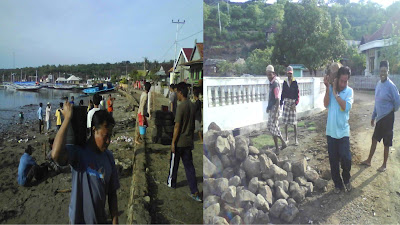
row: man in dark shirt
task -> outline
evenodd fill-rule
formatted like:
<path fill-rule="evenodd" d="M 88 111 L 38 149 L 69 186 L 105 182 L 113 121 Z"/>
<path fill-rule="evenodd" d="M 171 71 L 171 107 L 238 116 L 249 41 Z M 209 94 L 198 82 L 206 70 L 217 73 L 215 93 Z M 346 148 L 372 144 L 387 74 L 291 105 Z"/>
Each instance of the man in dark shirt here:
<path fill-rule="evenodd" d="M 177 174 L 179 166 L 180 158 L 182 158 L 186 174 L 191 192 L 191 196 L 194 200 L 198 201 L 202 201 L 198 191 L 195 170 L 193 163 L 192 151 L 194 147 L 193 137 L 194 139 L 195 116 L 193 104 L 191 102 L 187 97 L 189 91 L 185 83 L 183 81 L 177 85 L 177 98 L 182 103 L 178 105 L 176 114 L 175 119 L 175 123 L 172 143 L 171 144 L 171 154 L 169 175 L 167 181 L 167 186 L 172 188 L 176 188 Z"/>
<path fill-rule="evenodd" d="M 287 70 L 288 81 L 285 80 L 283 84 L 283 88 L 280 103 L 281 107 L 283 104 L 283 122 L 285 125 L 286 142 L 288 143 L 288 125 L 293 125 L 294 127 L 295 139 L 295 143 L 296 147 L 298 145 L 297 132 L 297 126 L 296 107 L 299 102 L 299 90 L 297 82 L 294 78 L 293 75 L 293 69 L 290 65 L 289 67 L 288 65 Z"/>

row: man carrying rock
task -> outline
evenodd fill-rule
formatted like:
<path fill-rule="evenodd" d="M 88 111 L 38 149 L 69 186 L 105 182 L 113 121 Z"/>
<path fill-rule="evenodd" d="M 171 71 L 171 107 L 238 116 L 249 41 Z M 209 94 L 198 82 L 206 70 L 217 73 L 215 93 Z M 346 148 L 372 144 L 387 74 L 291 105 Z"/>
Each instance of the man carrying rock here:
<path fill-rule="evenodd" d="M 188 90 L 186 83 L 182 82 L 177 85 L 177 99 L 181 102 L 178 106 L 175 118 L 175 123 L 173 135 L 173 139 L 171 145 L 171 154 L 169 174 L 167 181 L 167 186 L 172 188 L 176 188 L 177 176 L 179 166 L 180 158 L 182 158 L 186 174 L 191 192 L 191 197 L 196 201 L 202 201 L 197 186 L 197 182 L 195 173 L 195 169 L 193 163 L 192 151 L 194 147 L 194 137 L 195 119 L 194 106 L 188 98 Z"/>
<path fill-rule="evenodd" d="M 324 98 L 324 106 L 328 109 L 328 113 L 326 131 L 331 172 L 332 179 L 335 185 L 334 193 L 339 193 L 345 186 L 347 191 L 351 191 L 352 187 L 350 181 L 351 160 L 350 143 L 349 139 L 350 133 L 350 126 L 348 122 L 349 118 L 349 113 L 353 103 L 353 89 L 348 86 L 348 81 L 352 72 L 349 67 L 341 67 L 338 71 L 337 75 L 332 84 L 330 85 L 328 76 L 324 76 L 324 83 L 326 87 L 326 92 Z M 339 165 L 340 163 L 343 170 L 341 178 L 340 174 L 340 169 Z"/>
<path fill-rule="evenodd" d="M 267 127 L 268 131 L 272 134 L 276 149 L 277 152 L 279 152 L 278 141 L 278 137 L 281 141 L 282 145 L 281 150 L 282 150 L 288 146 L 286 144 L 282 137 L 279 126 L 279 122 L 278 117 L 279 119 L 280 103 L 280 95 L 279 97 L 280 90 L 280 86 L 275 73 L 274 71 L 274 67 L 272 65 L 268 65 L 266 69 L 266 73 L 269 81 L 270 81 L 269 96 L 267 110 L 268 115 L 269 113 L 269 117 Z"/>
<path fill-rule="evenodd" d="M 286 143 L 288 143 L 288 125 L 293 125 L 294 127 L 295 139 L 295 143 L 296 147 L 298 145 L 297 134 L 297 126 L 296 107 L 299 102 L 299 90 L 297 82 L 294 78 L 293 75 L 293 69 L 290 65 L 287 68 L 287 74 L 288 78 L 287 82 L 286 79 L 283 84 L 282 97 L 281 95 L 280 105 L 283 105 L 283 122 L 285 125 Z"/>
<path fill-rule="evenodd" d="M 371 161 L 377 146 L 377 142 L 380 142 L 383 138 L 384 150 L 384 160 L 382 166 L 377 170 L 380 172 L 386 171 L 386 165 L 388 157 L 389 151 L 389 147 L 392 146 L 393 136 L 393 129 L 394 121 L 395 117 L 394 112 L 398 110 L 400 106 L 400 99 L 398 90 L 395 84 L 388 78 L 389 66 L 389 61 L 380 61 L 380 77 L 381 79 L 378 83 L 375 90 L 375 104 L 374 109 L 371 120 L 371 126 L 373 127 L 376 119 L 376 124 L 372 138 L 372 142 L 368 159 L 362 162 L 363 165 L 371 166 Z"/>

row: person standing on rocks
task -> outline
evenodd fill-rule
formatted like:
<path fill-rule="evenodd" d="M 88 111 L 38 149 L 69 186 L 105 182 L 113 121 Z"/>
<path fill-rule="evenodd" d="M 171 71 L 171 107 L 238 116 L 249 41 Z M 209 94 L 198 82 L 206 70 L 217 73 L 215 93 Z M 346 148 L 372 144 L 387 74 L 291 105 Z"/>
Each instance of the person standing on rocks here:
<path fill-rule="evenodd" d="M 47 103 L 46 112 L 46 117 L 45 117 L 47 125 L 47 130 L 48 132 L 51 128 L 51 116 L 50 118 L 51 110 L 51 106 L 50 102 Z"/>
<path fill-rule="evenodd" d="M 53 160 L 61 166 L 68 164 L 71 166 L 72 180 L 71 198 L 69 208 L 69 219 L 71 224 L 85 223 L 88 224 L 104 224 L 109 223 L 105 209 L 106 197 L 108 202 L 111 218 L 113 224 L 118 224 L 118 208 L 117 191 L 120 187 L 117 170 L 112 152 L 108 150 L 111 139 L 112 130 L 115 125 L 114 119 L 107 111 L 103 110 L 95 112 L 92 119 L 91 134 L 90 138 L 84 146 L 80 146 L 71 144 L 66 145 L 67 131 L 72 119 L 73 107 L 68 101 L 64 106 L 62 112 L 64 116 L 64 121 L 54 140 L 51 156 Z"/>
<path fill-rule="evenodd" d="M 172 84 L 170 86 L 169 103 L 170 101 L 170 111 L 173 112 L 174 118 L 176 114 L 177 100 L 177 95 L 175 89 L 174 91 L 175 86 L 176 85 Z"/>
<path fill-rule="evenodd" d="M 171 145 L 171 153 L 169 175 L 167 181 L 167 186 L 171 188 L 176 188 L 177 177 L 180 159 L 182 158 L 191 193 L 190 196 L 196 201 L 202 201 L 198 190 L 195 169 L 193 163 L 192 151 L 194 148 L 194 139 L 195 117 L 194 107 L 192 103 L 188 98 L 188 90 L 186 83 L 182 82 L 177 85 L 177 98 L 181 103 L 178 105 L 175 119 L 175 123 L 172 142 Z"/>
<path fill-rule="evenodd" d="M 346 66 L 339 69 L 336 77 L 331 86 L 329 83 L 329 76 L 324 76 L 324 82 L 326 89 L 324 100 L 324 106 L 328 109 L 328 113 L 326 129 L 329 159 L 332 179 L 335 185 L 334 193 L 338 193 L 345 188 L 349 192 L 352 188 L 350 181 L 351 160 L 350 143 L 349 138 L 350 134 L 349 115 L 353 102 L 353 89 L 348 86 L 348 81 L 351 75 L 351 71 L 349 67 Z M 342 176 L 340 176 L 340 170 L 339 163 L 343 169 Z"/>
<path fill-rule="evenodd" d="M 43 118 L 42 103 L 39 103 L 39 108 L 37 112 L 37 114 L 39 121 L 39 133 L 42 134 Z M 44 131 L 44 126 L 43 129 Z"/>
<path fill-rule="evenodd" d="M 293 74 L 293 69 L 290 65 L 289 67 L 288 65 L 287 70 L 288 81 L 285 80 L 283 84 L 283 88 L 280 103 L 280 105 L 283 105 L 283 122 L 285 125 L 286 143 L 288 143 L 288 125 L 293 125 L 294 127 L 295 139 L 295 143 L 296 147 L 298 145 L 297 132 L 297 126 L 296 107 L 299 102 L 299 88 L 296 80 L 294 79 Z"/>
<path fill-rule="evenodd" d="M 266 73 L 269 81 L 270 81 L 269 96 L 267 110 L 268 115 L 269 113 L 269 117 L 267 127 L 268 131 L 272 134 L 275 145 L 276 151 L 279 152 L 278 142 L 278 138 L 280 139 L 282 144 L 281 149 L 282 150 L 287 147 L 287 146 L 281 134 L 279 126 L 279 122 L 278 117 L 279 119 L 280 103 L 280 86 L 275 73 L 274 68 L 272 65 L 268 65 L 266 69 Z"/>
<path fill-rule="evenodd" d="M 144 85 L 145 87 L 145 91 L 141 94 L 140 99 L 138 111 L 137 120 L 137 125 L 142 126 L 148 126 L 147 120 L 146 117 L 148 117 L 148 103 L 147 105 L 148 98 L 148 94 L 150 90 L 151 86 L 152 85 L 148 82 L 147 81 Z M 138 126 L 137 129 L 135 140 L 135 143 L 137 144 L 141 144 L 143 143 L 139 141 L 140 137 L 140 133 L 139 128 Z"/>
<path fill-rule="evenodd" d="M 398 110 L 400 106 L 400 99 L 398 90 L 395 84 L 388 78 L 389 66 L 389 61 L 380 61 L 380 78 L 381 80 L 377 83 L 375 91 L 375 102 L 374 109 L 371 120 L 371 126 L 375 126 L 374 132 L 372 137 L 372 141 L 369 154 L 368 159 L 362 162 L 363 165 L 371 166 L 371 161 L 376 149 L 377 143 L 383 139 L 384 151 L 384 160 L 382 166 L 377 170 L 380 172 L 386 171 L 386 165 L 388 157 L 389 152 L 389 148 L 393 143 L 393 128 L 395 117 L 394 112 Z M 376 125 L 374 124 L 376 119 Z"/>

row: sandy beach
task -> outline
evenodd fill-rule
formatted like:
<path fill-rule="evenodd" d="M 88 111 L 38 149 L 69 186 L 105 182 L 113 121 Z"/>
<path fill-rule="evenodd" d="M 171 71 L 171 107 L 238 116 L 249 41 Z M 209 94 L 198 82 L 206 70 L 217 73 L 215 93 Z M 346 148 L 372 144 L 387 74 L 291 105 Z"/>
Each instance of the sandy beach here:
<path fill-rule="evenodd" d="M 33 183 L 32 187 L 22 187 L 17 184 L 17 176 L 19 161 L 27 145 L 31 145 L 35 149 L 32 155 L 38 164 L 45 162 L 44 151 L 45 145 L 48 152 L 48 148 L 47 139 L 55 136 L 55 121 L 53 117 L 52 126 L 53 131 L 46 135 L 38 133 L 38 128 L 37 121 L 27 121 L 23 124 L 11 124 L 5 129 L 8 130 L 0 134 L 0 189 L 2 196 L 0 199 L 0 223 L 11 223 L 15 224 L 28 223 L 69 223 L 68 214 L 68 207 L 70 199 L 70 193 L 57 193 L 56 190 L 65 190 L 71 188 L 71 172 L 57 174 L 51 171 L 46 178 Z M 116 125 L 109 149 L 113 152 L 116 163 L 120 171 L 119 176 L 121 187 L 117 193 L 118 197 L 119 221 L 121 224 L 126 223 L 127 216 L 126 211 L 129 198 L 129 190 L 131 182 L 131 162 L 130 160 L 133 149 L 133 134 L 135 122 L 133 116 L 132 107 L 125 98 L 115 92 L 111 94 L 116 98 L 114 112 L 114 117 L 116 121 Z M 31 106 L 28 110 L 33 111 L 37 110 L 36 106 Z M 55 109 L 53 109 L 51 114 L 55 114 Z M 106 209 L 108 214 L 108 203 Z"/>

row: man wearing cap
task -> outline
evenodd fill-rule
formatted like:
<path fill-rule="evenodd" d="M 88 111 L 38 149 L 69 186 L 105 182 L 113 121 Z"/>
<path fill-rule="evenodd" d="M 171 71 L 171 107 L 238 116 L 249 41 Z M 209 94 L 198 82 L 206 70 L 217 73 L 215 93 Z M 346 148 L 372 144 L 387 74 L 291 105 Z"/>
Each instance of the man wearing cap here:
<path fill-rule="evenodd" d="M 297 126 L 296 107 L 299 102 L 299 90 L 297 82 L 294 78 L 293 75 L 293 68 L 290 66 L 287 67 L 287 71 L 288 81 L 284 80 L 280 103 L 281 107 L 283 104 L 283 122 L 285 125 L 286 142 L 288 142 L 288 125 L 293 125 L 294 127 L 295 139 L 295 143 L 296 147 L 298 145 L 297 134 Z"/>
<path fill-rule="evenodd" d="M 269 116 L 267 127 L 268 131 L 270 131 L 273 137 L 277 153 L 279 151 L 278 142 L 278 138 L 281 140 L 282 144 L 281 150 L 287 147 L 286 143 L 285 142 L 282 137 L 279 126 L 279 122 L 278 117 L 279 119 L 280 98 L 279 94 L 280 90 L 279 82 L 277 80 L 276 75 L 274 71 L 274 67 L 272 65 L 268 65 L 266 69 L 266 73 L 269 81 L 270 82 L 269 87 L 269 97 L 268 101 L 267 112 Z"/>
<path fill-rule="evenodd" d="M 49 101 L 47 104 L 45 117 L 47 124 L 47 131 L 49 131 L 51 127 L 51 120 L 50 116 L 51 110 L 51 105 Z"/>

